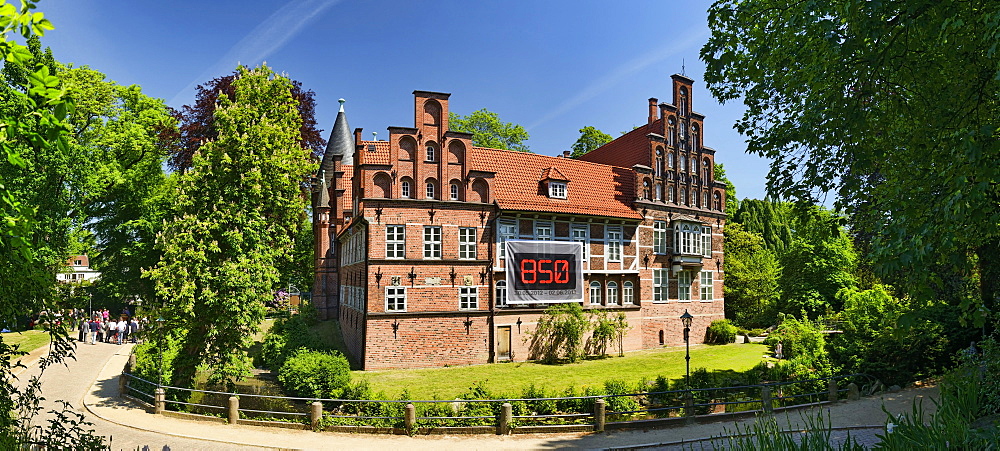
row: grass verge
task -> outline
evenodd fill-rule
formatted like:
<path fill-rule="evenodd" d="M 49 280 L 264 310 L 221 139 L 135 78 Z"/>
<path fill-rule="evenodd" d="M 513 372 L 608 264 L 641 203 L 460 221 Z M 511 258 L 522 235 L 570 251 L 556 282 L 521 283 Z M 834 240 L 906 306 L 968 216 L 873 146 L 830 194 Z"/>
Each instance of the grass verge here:
<path fill-rule="evenodd" d="M 42 330 L 29 330 L 21 332 L 0 333 L 5 344 L 18 345 L 20 350 L 24 352 L 30 352 L 39 348 L 46 346 L 50 343 L 50 337 L 46 331 Z M 70 337 L 75 338 L 75 334 Z"/>
<path fill-rule="evenodd" d="M 623 357 L 613 357 L 587 360 L 570 364 L 549 365 L 530 362 L 491 364 L 441 368 L 369 371 L 352 371 L 352 380 L 367 380 L 374 391 L 384 391 L 389 397 L 396 397 L 405 387 L 413 399 L 452 399 L 465 392 L 476 382 L 483 382 L 490 391 L 513 394 L 520 393 L 522 388 L 532 384 L 550 391 L 561 392 L 572 386 L 577 388 L 602 386 L 606 380 L 616 379 L 634 383 L 644 380 L 652 380 L 661 375 L 670 379 L 682 377 L 685 373 L 685 347 L 670 347 L 629 352 Z M 732 344 L 720 346 L 694 345 L 691 349 L 692 369 L 744 371 L 759 363 L 767 347 L 760 344 Z"/>

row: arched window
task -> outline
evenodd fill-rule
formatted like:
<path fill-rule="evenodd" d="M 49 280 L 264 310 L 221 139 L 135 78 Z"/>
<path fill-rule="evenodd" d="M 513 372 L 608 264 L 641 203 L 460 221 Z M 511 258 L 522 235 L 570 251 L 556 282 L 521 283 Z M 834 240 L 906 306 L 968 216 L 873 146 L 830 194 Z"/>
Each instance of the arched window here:
<path fill-rule="evenodd" d="M 496 282 L 495 289 L 495 300 L 496 306 L 501 307 L 507 305 L 507 289 L 506 282 L 502 280 Z"/>
<path fill-rule="evenodd" d="M 659 343 L 660 345 L 664 345 L 665 344 L 664 337 L 664 331 L 662 330 L 660 330 L 658 336 L 659 334 Z"/>
<path fill-rule="evenodd" d="M 450 184 L 450 200 L 456 201 L 459 200 L 459 186 L 458 184 L 454 182 Z"/>
<path fill-rule="evenodd" d="M 649 180 L 648 179 L 643 181 L 643 199 L 647 200 L 651 198 L 651 188 Z"/>
<path fill-rule="evenodd" d="M 722 210 L 721 198 L 720 194 L 717 192 L 713 194 L 714 202 L 714 209 L 720 211 Z"/>
<path fill-rule="evenodd" d="M 668 189 L 668 202 L 672 203 L 676 202 L 676 187 L 671 185 Z"/>
<path fill-rule="evenodd" d="M 689 148 L 689 145 L 687 133 L 687 124 L 682 122 L 681 124 L 680 131 L 680 136 L 679 138 L 680 142 L 685 143 L 684 148 Z"/>
<path fill-rule="evenodd" d="M 436 151 L 434 145 L 430 144 L 428 144 L 426 148 L 426 161 L 431 162 L 436 161 Z"/>
<path fill-rule="evenodd" d="M 692 174 L 697 174 L 698 172 L 698 165 L 697 158 L 693 157 L 691 159 L 691 170 Z"/>
<path fill-rule="evenodd" d="M 676 125 L 676 121 L 672 115 L 668 120 L 668 135 L 667 139 L 668 141 L 668 145 L 672 147 L 676 146 L 676 136 L 677 130 Z"/>
<path fill-rule="evenodd" d="M 675 166 L 675 154 L 671 151 L 668 155 L 668 167 L 672 170 Z"/>
<path fill-rule="evenodd" d="M 625 281 L 623 285 L 622 295 L 623 303 L 627 305 L 634 303 L 634 294 L 633 283 L 630 281 Z"/>
<path fill-rule="evenodd" d="M 656 151 L 656 164 L 655 168 L 656 172 L 655 175 L 658 177 L 662 177 L 664 172 L 664 168 L 663 149 L 658 147 Z"/>
<path fill-rule="evenodd" d="M 687 116 L 688 108 L 688 92 L 686 87 L 681 87 L 679 92 L 680 98 L 678 103 L 679 113 L 682 116 Z"/>
<path fill-rule="evenodd" d="M 702 202 L 701 207 L 708 209 L 710 209 L 711 206 L 708 199 L 708 190 L 706 190 L 702 192 Z"/>
<path fill-rule="evenodd" d="M 663 197 L 662 190 L 663 192 L 663 188 L 662 184 L 657 183 L 655 186 L 655 192 L 654 199 L 657 201 L 662 201 Z"/>
<path fill-rule="evenodd" d="M 687 160 L 688 159 L 683 156 L 679 156 L 680 166 L 680 170 L 682 171 L 686 171 L 687 169 Z"/>
<path fill-rule="evenodd" d="M 616 282 L 611 281 L 607 283 L 607 305 L 618 305 L 618 286 Z"/>
<path fill-rule="evenodd" d="M 412 198 L 412 191 L 411 193 L 412 186 L 412 182 L 408 179 L 404 178 L 401 182 L 401 198 Z"/>
<path fill-rule="evenodd" d="M 696 207 L 699 207 L 699 199 L 700 201 L 698 190 L 696 189 L 692 189 L 691 192 L 691 204 Z"/>
<path fill-rule="evenodd" d="M 436 199 L 436 182 L 432 179 L 428 179 L 426 183 L 426 193 L 425 199 Z"/>
<path fill-rule="evenodd" d="M 680 193 L 680 203 L 686 205 L 687 205 L 687 192 L 686 188 L 681 188 Z"/>
<path fill-rule="evenodd" d="M 590 284 L 590 291 L 589 295 L 590 299 L 590 304 L 595 305 L 601 304 L 601 283 L 593 280 Z"/>
<path fill-rule="evenodd" d="M 691 138 L 692 145 L 692 149 L 696 150 L 700 148 L 700 140 L 699 128 L 697 124 L 692 124 L 692 140 Z"/>
<path fill-rule="evenodd" d="M 704 174 L 704 182 L 707 184 L 713 181 L 711 174 L 711 162 L 707 158 L 703 160 L 702 166 Z"/>

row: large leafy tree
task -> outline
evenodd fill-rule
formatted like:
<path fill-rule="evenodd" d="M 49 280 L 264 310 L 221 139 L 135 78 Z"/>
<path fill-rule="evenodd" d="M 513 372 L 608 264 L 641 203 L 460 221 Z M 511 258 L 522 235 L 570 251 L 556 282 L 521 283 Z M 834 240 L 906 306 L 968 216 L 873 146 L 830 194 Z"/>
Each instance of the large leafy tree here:
<path fill-rule="evenodd" d="M 497 114 L 481 108 L 466 116 L 449 113 L 449 126 L 451 130 L 473 134 L 472 142 L 476 146 L 490 148 L 530 152 L 529 147 L 524 143 L 530 136 L 523 127 L 519 125 L 502 121 Z"/>
<path fill-rule="evenodd" d="M 718 0 L 709 10 L 710 41 L 702 49 L 708 88 L 721 101 L 741 99 L 749 108 L 735 127 L 748 137 L 748 151 L 774 160 L 767 181 L 771 196 L 810 200 L 831 190 L 837 194 L 839 207 L 851 214 L 852 230 L 871 244 L 865 246 L 881 275 L 897 277 L 917 299 L 932 300 L 946 290 L 947 278 L 937 268 L 967 268 L 965 278 L 978 280 L 978 297 L 958 301 L 978 324 L 988 323 L 985 312 L 996 311 L 1000 286 L 1000 176 L 1000 123 L 1000 3 L 991 1 L 941 1 L 931 0 L 792 2 L 781 0 Z"/>
<path fill-rule="evenodd" d="M 222 94 L 214 113 L 214 126 L 218 137 L 202 144 L 193 156 L 191 169 L 179 178 L 175 202 L 176 215 L 157 240 L 164 257 L 149 274 L 159 294 L 166 300 L 164 309 L 165 325 L 179 340 L 180 352 L 173 363 L 173 383 L 190 387 L 200 365 L 207 367 L 213 381 L 230 383 L 250 373 L 247 348 L 263 317 L 263 302 L 280 281 L 279 266 L 289 259 L 295 237 L 302 225 L 306 202 L 301 181 L 317 169 L 310 159 L 310 152 L 300 144 L 301 120 L 293 94 L 294 83 L 265 66 L 256 69 L 238 68 L 231 95 Z"/>
<path fill-rule="evenodd" d="M 578 131 L 582 134 L 574 144 L 573 143 L 571 157 L 578 158 L 587 153 L 613 140 L 613 137 L 592 126 L 586 126 Z"/>
<path fill-rule="evenodd" d="M 776 304 L 779 296 L 778 283 L 780 268 L 775 252 L 767 248 L 762 237 L 746 230 L 740 223 L 729 222 L 725 229 L 725 302 L 726 317 L 745 327 L 766 327 L 772 325 L 776 315 Z"/>
<path fill-rule="evenodd" d="M 79 226 L 93 230 L 100 252 L 91 259 L 92 265 L 101 270 L 100 293 L 113 302 L 119 302 L 137 294 L 149 302 L 155 298 L 152 287 L 148 280 L 141 277 L 141 270 L 156 265 L 160 255 L 154 247 L 155 238 L 170 210 L 166 179 L 162 167 L 166 154 L 159 137 L 163 130 L 175 129 L 175 122 L 162 100 L 147 97 L 138 86 L 122 86 L 107 80 L 104 74 L 86 67 L 62 69 L 59 73 L 68 92 L 77 100 L 74 113 L 70 117 L 73 130 L 70 140 L 77 183 L 80 187 L 76 209 Z"/>
<path fill-rule="evenodd" d="M 790 245 L 794 235 L 792 227 L 793 217 L 790 206 L 786 203 L 755 199 L 744 199 L 737 209 L 731 211 L 731 222 L 741 223 L 744 229 L 762 237 L 767 248 L 779 255 Z"/>
<path fill-rule="evenodd" d="M 168 164 L 172 169 L 184 171 L 191 167 L 193 155 L 204 142 L 213 140 L 219 135 L 215 123 L 215 114 L 220 94 L 232 97 L 234 93 L 233 83 L 239 73 L 219 77 L 197 87 L 194 105 L 187 105 L 172 113 L 180 124 L 177 130 L 165 129 L 161 139 L 170 144 L 170 153 Z M 326 145 L 320 130 L 316 128 L 314 91 L 303 89 L 300 82 L 292 80 L 291 95 L 297 103 L 297 109 L 300 120 L 298 143 L 301 147 L 310 151 L 317 158 L 321 157 Z"/>
<path fill-rule="evenodd" d="M 4 62 L 3 78 L 0 82 L 0 269 L 0 322 L 8 328 L 15 318 L 50 307 L 54 281 L 51 270 L 60 257 L 58 243 L 49 243 L 68 235 L 39 202 L 50 200 L 57 206 L 65 205 L 67 188 L 53 181 L 67 183 L 64 162 L 68 153 L 66 116 L 73 110 L 53 66 L 50 52 L 41 53 L 38 41 L 34 38 L 53 28 L 32 0 L 23 0 L 20 9 L 0 0 L 0 57 Z M 37 416 L 41 411 L 40 381 L 36 375 L 22 385 L 12 375 L 12 358 L 24 354 L 0 338 L 0 449 L 21 449 L 33 444 L 51 448 L 106 449 L 105 440 L 84 429 L 88 424 L 79 413 L 67 407 L 55 413 L 60 421 L 52 421 L 46 426 L 40 425 Z M 51 351 L 41 362 L 42 369 L 71 355 L 73 351 L 63 328 L 47 322 L 52 340 Z M 37 186 L 55 190 L 45 194 L 59 199 L 40 199 L 30 190 Z M 10 33 L 17 33 L 30 42 L 28 47 L 8 38 Z M 63 214 L 66 210 L 58 210 L 53 214 Z"/>

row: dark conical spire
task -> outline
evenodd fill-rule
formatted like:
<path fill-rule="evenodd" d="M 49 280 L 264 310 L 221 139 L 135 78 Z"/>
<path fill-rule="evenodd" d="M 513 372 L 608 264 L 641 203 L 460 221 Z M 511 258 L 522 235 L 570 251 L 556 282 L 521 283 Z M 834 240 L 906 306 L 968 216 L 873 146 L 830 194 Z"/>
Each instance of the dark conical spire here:
<path fill-rule="evenodd" d="M 353 156 L 355 145 L 353 136 L 350 131 L 343 105 L 345 101 L 344 99 L 339 99 L 340 107 L 334 126 L 331 132 L 327 147 L 320 167 L 320 171 L 327 183 L 333 178 L 335 170 L 334 164 L 336 157 L 340 156 L 342 165 L 353 165 Z"/>

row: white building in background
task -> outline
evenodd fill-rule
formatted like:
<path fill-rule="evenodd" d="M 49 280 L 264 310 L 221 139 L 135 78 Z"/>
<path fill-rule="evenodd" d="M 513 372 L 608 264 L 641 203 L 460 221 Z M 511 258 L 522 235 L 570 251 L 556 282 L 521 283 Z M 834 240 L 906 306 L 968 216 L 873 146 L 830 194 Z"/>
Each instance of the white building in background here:
<path fill-rule="evenodd" d="M 58 282 L 73 282 L 78 283 L 85 280 L 92 281 L 99 279 L 102 273 L 89 267 L 89 257 L 86 255 L 75 255 L 68 258 L 67 263 L 68 268 L 56 276 Z"/>

